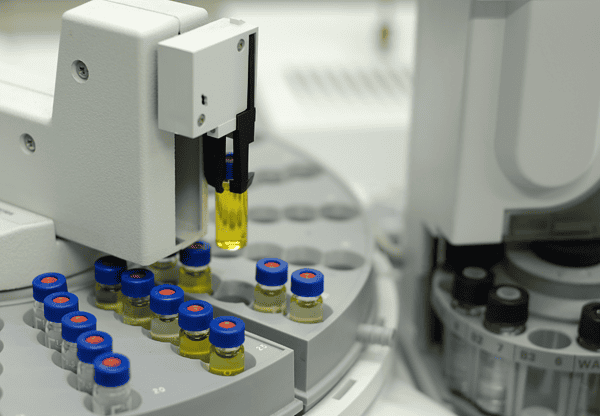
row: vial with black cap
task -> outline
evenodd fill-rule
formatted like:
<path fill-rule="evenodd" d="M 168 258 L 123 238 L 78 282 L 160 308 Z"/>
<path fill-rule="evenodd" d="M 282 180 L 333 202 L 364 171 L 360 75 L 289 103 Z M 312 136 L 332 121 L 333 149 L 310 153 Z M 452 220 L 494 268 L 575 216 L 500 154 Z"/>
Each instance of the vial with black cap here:
<path fill-rule="evenodd" d="M 579 345 L 587 350 L 595 352 L 600 352 L 600 302 L 592 302 L 585 305 L 582 309 L 581 316 L 578 328 L 578 336 L 577 341 Z M 576 401 L 577 405 L 576 410 L 576 415 L 600 415 L 600 374 L 597 370 L 593 372 L 580 372 L 581 380 L 579 390 L 576 394 Z M 587 363 L 592 360 L 581 360 L 580 362 Z M 580 367 L 586 368 L 586 366 L 580 364 Z"/>

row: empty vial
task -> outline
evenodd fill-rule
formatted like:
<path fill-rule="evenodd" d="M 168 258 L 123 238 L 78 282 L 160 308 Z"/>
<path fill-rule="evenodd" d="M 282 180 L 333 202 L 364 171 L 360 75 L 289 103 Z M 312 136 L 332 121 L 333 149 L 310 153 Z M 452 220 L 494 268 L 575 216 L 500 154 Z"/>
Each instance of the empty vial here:
<path fill-rule="evenodd" d="M 278 258 L 265 258 L 257 262 L 256 269 L 256 278 L 257 284 L 254 291 L 254 300 L 252 308 L 257 311 L 267 313 L 285 313 L 286 305 L 286 286 L 288 271 L 288 263 Z"/>
<path fill-rule="evenodd" d="M 247 225 L 248 213 L 247 190 L 241 194 L 235 193 L 230 190 L 230 182 L 233 178 L 233 162 L 234 156 L 231 152 L 226 155 L 226 178 L 223 184 L 224 192 L 215 194 L 215 215 L 216 237 L 216 245 L 222 249 L 231 250 L 237 250 L 246 246 L 247 242 Z"/>
<path fill-rule="evenodd" d="M 308 268 L 303 268 L 292 273 L 291 278 L 291 285 L 292 297 L 290 301 L 289 319 L 301 323 L 317 323 L 323 321 L 323 301 L 321 295 L 324 290 L 324 276 L 320 271 Z"/>
<path fill-rule="evenodd" d="M 503 285 L 492 289 L 489 293 L 484 322 L 484 327 L 491 332 L 511 336 L 518 335 L 524 331 L 528 317 L 528 293 L 520 287 L 508 285 Z M 480 354 L 479 371 L 477 382 L 477 390 L 476 405 L 482 410 L 487 413 L 499 415 L 504 413 L 507 389 L 512 387 L 512 382 L 509 378 L 510 368 L 515 363 L 482 350 Z"/>
<path fill-rule="evenodd" d="M 185 249 L 180 252 L 180 260 L 182 264 L 179 273 L 179 287 L 189 293 L 205 293 L 212 294 L 212 279 L 209 264 L 211 258 L 210 245 L 202 241 L 197 241 Z"/>
<path fill-rule="evenodd" d="M 121 273 L 126 270 L 126 261 L 113 256 L 106 256 L 99 259 L 95 263 L 95 272 L 96 286 L 95 290 L 96 300 L 95 304 L 99 308 L 109 310 L 113 310 L 122 314 Z"/>
<path fill-rule="evenodd" d="M 179 271 L 177 267 L 177 253 L 175 253 L 158 261 L 149 266 L 150 270 L 154 273 L 154 281 L 155 285 L 170 284 L 177 285 L 178 281 Z"/>
<path fill-rule="evenodd" d="M 179 321 L 180 331 L 179 336 L 180 340 L 179 347 L 179 354 L 185 357 L 199 359 L 208 364 L 210 354 L 209 329 L 210 323 L 213 318 L 213 308 L 209 303 L 201 300 L 190 300 L 179 305 Z"/>
<path fill-rule="evenodd" d="M 133 269 L 124 272 L 121 276 L 121 289 L 123 296 L 123 322 L 129 325 L 142 327 L 149 330 L 151 326 L 151 321 L 154 315 L 150 308 L 150 293 L 154 286 L 154 276 L 153 272 L 143 269 Z"/>
<path fill-rule="evenodd" d="M 178 315 L 179 307 L 183 302 L 184 296 L 184 292 L 180 287 L 172 285 L 161 285 L 151 289 L 150 300 L 150 309 L 157 315 L 152 318 L 150 332 L 152 339 L 163 342 L 170 342 L 175 345 L 179 345 L 179 330 Z"/>
<path fill-rule="evenodd" d="M 238 374 L 244 371 L 245 361 L 245 356 L 243 344 L 245 340 L 245 325 L 243 321 L 237 317 L 227 316 L 222 316 L 211 321 L 209 339 L 211 344 L 211 349 L 209 361 L 209 371 L 214 374 L 225 376 L 230 376 Z"/>
<path fill-rule="evenodd" d="M 62 368 L 77 373 L 77 365 L 79 361 L 77 354 L 77 339 L 82 333 L 95 330 L 97 322 L 96 317 L 90 313 L 81 311 L 75 311 L 64 315 L 61 322 L 62 324 L 62 335 L 63 339 L 62 346 L 62 352 L 61 356 Z"/>
<path fill-rule="evenodd" d="M 44 316 L 44 300 L 46 296 L 56 292 L 67 292 L 67 285 L 65 276 L 59 273 L 45 273 L 34 278 L 32 283 L 33 287 L 33 295 L 34 299 L 33 306 L 33 324 L 34 328 L 44 331 L 45 329 L 46 320 Z"/>
<path fill-rule="evenodd" d="M 89 331 L 80 335 L 77 339 L 77 344 L 78 350 L 77 354 L 79 361 L 77 368 L 77 390 L 92 394 L 94 385 L 94 360 L 100 355 L 108 352 L 112 352 L 112 338 L 108 333 L 100 331 Z"/>
<path fill-rule="evenodd" d="M 95 373 L 94 378 L 95 382 L 92 395 L 92 408 L 94 413 L 101 415 L 112 415 L 128 411 L 132 409 L 132 401 L 131 388 L 129 383 L 130 377 L 130 363 L 127 357 L 117 353 L 110 352 L 99 355 L 95 360 L 94 365 Z"/>
<path fill-rule="evenodd" d="M 69 292 L 56 292 L 47 296 L 44 300 L 44 314 L 47 321 L 45 329 L 45 343 L 48 348 L 54 349 L 60 352 L 62 351 L 62 317 L 70 312 L 77 311 L 79 305 L 77 296 Z"/>

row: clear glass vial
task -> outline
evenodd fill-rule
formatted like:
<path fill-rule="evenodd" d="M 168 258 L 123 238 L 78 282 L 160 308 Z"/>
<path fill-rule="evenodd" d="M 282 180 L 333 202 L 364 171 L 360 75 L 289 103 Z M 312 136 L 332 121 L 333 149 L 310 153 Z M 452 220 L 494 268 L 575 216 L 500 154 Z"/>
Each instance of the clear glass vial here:
<path fill-rule="evenodd" d="M 129 383 L 130 377 L 130 363 L 127 357 L 121 354 L 109 352 L 98 356 L 94 362 L 95 373 L 94 378 L 95 383 L 92 394 L 92 408 L 94 413 L 101 415 L 113 415 L 132 410 L 132 401 L 131 388 Z"/>
<path fill-rule="evenodd" d="M 185 249 L 180 252 L 180 259 L 182 264 L 179 271 L 179 287 L 189 293 L 205 293 L 212 294 L 212 277 L 209 263 L 211 258 L 210 245 L 203 241 L 197 241 Z"/>
<path fill-rule="evenodd" d="M 46 320 L 47 320 L 45 330 L 45 343 L 48 348 L 54 349 L 60 352 L 62 351 L 62 343 L 63 339 L 62 334 L 62 317 L 70 312 L 77 311 L 79 306 L 77 296 L 69 292 L 54 292 L 46 297 L 44 300 L 44 312 Z"/>
<path fill-rule="evenodd" d="M 181 304 L 179 308 L 179 322 L 180 330 L 179 335 L 180 339 L 179 346 L 179 354 L 185 357 L 195 359 L 199 359 L 209 364 L 210 350 L 211 345 L 209 341 L 209 327 L 213 317 L 213 308 L 209 303 L 201 300 L 191 300 Z"/>
<path fill-rule="evenodd" d="M 318 323 L 323 321 L 323 302 L 321 294 L 324 292 L 324 275 L 319 271 L 314 269 L 304 268 L 293 272 L 291 278 L 291 285 L 292 297 L 290 301 L 290 305 L 289 318 L 293 321 L 301 323 Z"/>
<path fill-rule="evenodd" d="M 256 271 L 256 278 L 257 284 L 254 291 L 254 300 L 252 307 L 254 310 L 265 313 L 286 313 L 286 292 L 285 283 L 287 282 L 288 266 L 287 262 L 277 258 L 265 258 L 257 262 Z"/>
<path fill-rule="evenodd" d="M 230 250 L 237 250 L 246 246 L 247 242 L 247 230 L 248 206 L 247 191 L 241 194 L 233 193 L 230 189 L 230 182 L 233 178 L 233 154 L 229 153 L 226 157 L 226 179 L 223 183 L 224 192 L 221 193 L 215 192 L 215 212 L 216 242 L 217 246 L 223 249 Z"/>
<path fill-rule="evenodd" d="M 155 285 L 168 284 L 178 285 L 179 271 L 177 265 L 177 252 L 167 257 L 156 262 L 149 266 L 150 269 L 154 274 Z"/>
<path fill-rule="evenodd" d="M 121 274 L 126 270 L 126 261 L 113 256 L 106 256 L 99 259 L 95 262 L 95 274 L 96 284 L 95 289 L 96 307 L 107 310 L 113 310 L 122 314 Z"/>
<path fill-rule="evenodd" d="M 96 330 L 97 319 L 91 313 L 80 311 L 75 311 L 64 315 L 61 321 L 62 327 L 62 334 L 63 340 L 62 345 L 61 360 L 62 368 L 77 373 L 77 365 L 79 362 L 77 355 L 77 340 L 78 336 L 85 332 Z"/>
<path fill-rule="evenodd" d="M 95 373 L 94 366 L 94 360 L 100 355 L 105 353 L 112 352 L 112 338 L 108 333 L 100 331 L 89 331 L 80 335 L 77 339 L 77 344 L 78 350 L 77 354 L 79 361 L 77 368 L 77 390 L 91 394 L 95 383 L 94 378 Z"/>
<path fill-rule="evenodd" d="M 154 286 L 154 276 L 153 272 L 145 269 L 134 269 L 123 272 L 121 276 L 123 299 L 123 322 L 128 325 L 137 326 L 150 330 L 151 326 L 151 322 L 154 315 L 150 308 L 150 293 Z"/>
<path fill-rule="evenodd" d="M 32 282 L 34 299 L 33 304 L 33 327 L 40 330 L 45 331 L 46 321 L 44 314 L 44 300 L 46 296 L 56 292 L 67 292 L 67 285 L 65 276 L 59 273 L 44 273 L 34 278 Z"/>
<path fill-rule="evenodd" d="M 173 285 L 161 285 L 151 289 L 150 300 L 150 309 L 157 315 L 152 318 L 150 333 L 152 339 L 162 342 L 170 342 L 175 345 L 179 345 L 179 329 L 178 316 L 179 306 L 183 303 L 184 293 L 181 288 Z"/>
<path fill-rule="evenodd" d="M 245 340 L 245 326 L 243 321 L 237 317 L 227 316 L 223 316 L 212 320 L 210 327 L 210 332 L 209 339 L 211 344 L 211 349 L 209 363 L 209 372 L 217 375 L 226 376 L 234 376 L 244 371 L 245 365 L 245 356 L 243 344 Z"/>

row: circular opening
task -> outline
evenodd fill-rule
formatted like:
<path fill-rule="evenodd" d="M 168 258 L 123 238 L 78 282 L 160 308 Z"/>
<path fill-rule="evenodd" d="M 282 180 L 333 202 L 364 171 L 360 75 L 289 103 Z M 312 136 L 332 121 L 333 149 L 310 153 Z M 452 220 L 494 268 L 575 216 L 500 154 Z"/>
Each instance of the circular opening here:
<path fill-rule="evenodd" d="M 297 247 L 293 247 L 288 249 L 284 258 L 290 263 L 301 266 L 313 266 L 319 263 L 322 255 L 320 251 L 310 247 L 306 247 L 301 246 Z"/>
<path fill-rule="evenodd" d="M 21 147 L 25 154 L 30 154 L 34 153 L 36 149 L 36 145 L 35 141 L 32 137 L 32 136 L 26 133 L 20 136 L 20 143 Z"/>
<path fill-rule="evenodd" d="M 358 268 L 364 264 L 364 258 L 360 255 L 356 253 L 348 251 L 341 250 L 330 252 L 325 254 L 325 258 L 324 265 L 332 269 L 339 270 L 352 270 Z"/>
<path fill-rule="evenodd" d="M 333 203 L 324 206 L 321 210 L 321 214 L 326 218 L 334 220 L 347 220 L 353 218 L 359 214 L 359 210 L 352 206 L 346 204 L 338 203 Z"/>
<path fill-rule="evenodd" d="M 240 53 L 244 48 L 245 43 L 244 39 L 240 39 L 237 45 L 237 49 Z"/>
<path fill-rule="evenodd" d="M 254 286 L 248 283 L 239 281 L 224 281 L 216 290 L 212 297 L 222 302 L 233 303 L 243 303 L 246 305 L 250 305 L 254 298 Z"/>
<path fill-rule="evenodd" d="M 285 177 L 284 172 L 277 170 L 261 170 L 255 173 L 255 180 L 259 183 L 274 183 L 281 182 Z"/>
<path fill-rule="evenodd" d="M 293 221 L 310 221 L 316 219 L 317 213 L 315 209 L 309 206 L 292 206 L 284 209 L 284 215 L 289 219 Z"/>
<path fill-rule="evenodd" d="M 246 257 L 251 260 L 256 261 L 260 260 L 264 258 L 282 258 L 283 248 L 274 244 L 268 243 L 256 243 L 250 245 L 246 247 Z"/>
<path fill-rule="evenodd" d="M 275 222 L 279 220 L 279 212 L 276 208 L 268 207 L 254 207 L 249 210 L 248 215 L 249 219 L 256 222 L 266 223 Z"/>
<path fill-rule="evenodd" d="M 496 293 L 501 299 L 506 300 L 517 300 L 521 298 L 521 292 L 517 289 L 513 287 L 510 287 L 504 286 L 497 289 Z"/>
<path fill-rule="evenodd" d="M 89 71 L 87 65 L 83 62 L 79 60 L 77 60 L 73 62 L 72 67 L 72 72 L 73 78 L 77 81 L 81 83 L 86 82 L 89 78 Z"/>
<path fill-rule="evenodd" d="M 556 331 L 552 330 L 537 330 L 531 333 L 530 333 L 528 337 L 531 343 L 537 346 L 549 349 L 560 349 L 568 347 L 571 343 L 570 337 L 561 332 Z"/>
<path fill-rule="evenodd" d="M 486 277 L 487 275 L 486 271 L 484 269 L 477 267 L 467 267 L 463 269 L 463 276 L 464 276 L 471 279 L 482 279 Z"/>
<path fill-rule="evenodd" d="M 288 168 L 288 174 L 292 177 L 299 177 L 304 178 L 314 176 L 320 174 L 322 170 L 320 166 L 315 164 L 308 163 L 306 164 L 297 164 L 293 165 Z"/>

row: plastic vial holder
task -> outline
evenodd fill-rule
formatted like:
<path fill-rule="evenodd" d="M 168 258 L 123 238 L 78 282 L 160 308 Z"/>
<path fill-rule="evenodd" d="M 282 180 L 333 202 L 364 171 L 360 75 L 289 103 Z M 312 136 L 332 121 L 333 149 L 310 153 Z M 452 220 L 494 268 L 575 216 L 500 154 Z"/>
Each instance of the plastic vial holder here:
<path fill-rule="evenodd" d="M 277 258 L 265 258 L 257 262 L 256 269 L 256 278 L 257 284 L 254 291 L 254 301 L 251 307 L 257 311 L 267 313 L 286 313 L 286 290 L 285 283 L 287 282 L 288 266 L 287 262 Z"/>
<path fill-rule="evenodd" d="M 177 265 L 177 253 L 175 253 L 170 256 L 156 262 L 149 266 L 150 270 L 154 273 L 154 285 L 169 284 L 178 285 L 178 277 L 179 273 Z"/>
<path fill-rule="evenodd" d="M 95 262 L 95 273 L 96 285 L 95 289 L 96 307 L 107 310 L 113 310 L 122 314 L 121 274 L 126 270 L 126 261 L 113 256 L 106 256 L 99 259 Z"/>
<path fill-rule="evenodd" d="M 94 367 L 95 373 L 94 378 L 95 384 L 93 388 L 92 399 L 92 408 L 94 413 L 101 415 L 113 415 L 125 412 L 132 409 L 132 401 L 131 388 L 129 384 L 130 374 L 130 364 L 128 359 L 124 355 L 110 352 L 99 355 L 94 362 Z"/>
<path fill-rule="evenodd" d="M 179 329 L 178 316 L 179 306 L 183 303 L 184 293 L 182 289 L 173 285 L 161 285 L 152 289 L 150 296 L 150 309 L 157 315 L 152 318 L 150 333 L 152 339 L 162 342 L 170 342 L 175 345 L 179 345 Z"/>
<path fill-rule="evenodd" d="M 79 361 L 77 368 L 77 388 L 78 390 L 92 394 L 94 383 L 94 360 L 100 355 L 108 352 L 112 352 L 112 338 L 108 333 L 100 331 L 89 331 L 80 335 L 77 339 L 78 352 L 77 354 Z"/>
<path fill-rule="evenodd" d="M 291 290 L 293 294 L 290 303 L 289 318 L 293 321 L 301 323 L 317 323 L 323 321 L 323 302 L 321 294 L 324 292 L 324 275 L 319 271 L 314 269 L 305 268 L 292 272 L 291 281 Z"/>
<path fill-rule="evenodd" d="M 209 371 L 214 374 L 225 376 L 231 376 L 244 372 L 245 356 L 243 344 L 245 339 L 245 326 L 243 321 L 239 318 L 228 316 L 223 316 L 213 320 L 210 324 L 210 334 L 209 338 L 212 345 L 210 355 Z"/>
<path fill-rule="evenodd" d="M 226 157 L 226 179 L 223 183 L 224 192 L 220 193 L 215 193 L 215 216 L 216 238 L 216 245 L 220 248 L 227 250 L 237 250 L 246 246 L 247 242 L 248 200 L 247 191 L 241 194 L 231 192 L 229 181 L 233 179 L 233 154 L 229 153 Z"/>
<path fill-rule="evenodd" d="M 33 295 L 34 299 L 33 304 L 33 310 L 34 328 L 45 331 L 46 321 L 44 314 L 44 301 L 45 297 L 55 292 L 67 292 L 67 285 L 65 276 L 59 273 L 44 273 L 34 278 L 32 283 L 33 289 Z"/>
<path fill-rule="evenodd" d="M 121 278 L 123 301 L 123 322 L 128 325 L 139 326 L 149 330 L 151 326 L 151 322 L 154 315 L 150 308 L 150 293 L 154 286 L 154 276 L 153 272 L 143 269 L 132 269 L 122 273 Z"/>
<path fill-rule="evenodd" d="M 75 311 L 64 315 L 61 321 L 62 327 L 62 338 L 63 336 L 61 359 L 62 368 L 77 373 L 77 365 L 79 362 L 77 355 L 77 340 L 78 336 L 85 332 L 96 330 L 97 319 L 91 313 L 80 311 Z"/>
<path fill-rule="evenodd" d="M 180 258 L 182 265 L 179 272 L 179 287 L 189 293 L 203 293 L 212 294 L 212 277 L 209 265 L 210 259 L 210 245 L 203 241 L 197 241 L 185 249 L 180 252 Z"/>
<path fill-rule="evenodd" d="M 209 363 L 211 345 L 209 341 L 209 331 L 210 323 L 213 318 L 213 308 L 209 303 L 201 300 L 191 300 L 181 304 L 179 308 L 179 321 L 180 331 L 179 336 L 180 340 L 179 345 L 179 354 L 182 356 L 195 359 L 199 359 L 206 363 Z"/>
<path fill-rule="evenodd" d="M 54 349 L 60 352 L 62 351 L 62 327 L 61 323 L 62 317 L 70 312 L 77 311 L 79 303 L 77 295 L 67 292 L 56 292 L 47 296 L 44 301 L 44 312 L 46 320 L 45 337 L 45 343 L 48 348 Z"/>

